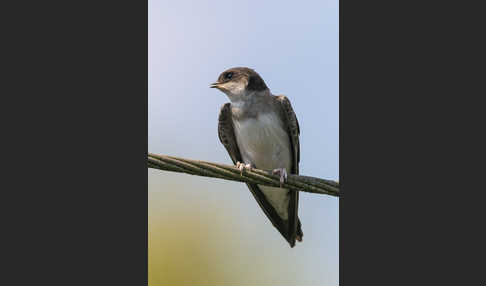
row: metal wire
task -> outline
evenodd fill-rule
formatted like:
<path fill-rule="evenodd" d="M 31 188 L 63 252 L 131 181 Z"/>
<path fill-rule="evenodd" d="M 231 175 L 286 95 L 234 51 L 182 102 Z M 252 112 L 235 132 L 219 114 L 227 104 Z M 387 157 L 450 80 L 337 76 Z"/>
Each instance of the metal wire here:
<path fill-rule="evenodd" d="M 274 187 L 280 187 L 280 183 L 279 176 L 274 175 L 270 171 L 266 171 L 252 168 L 251 170 L 244 169 L 242 173 L 235 166 L 187 159 L 164 155 L 160 155 L 148 153 L 148 167 L 150 168 L 183 173 L 194 175 L 210 177 L 248 183 L 252 183 Z M 306 176 L 289 174 L 287 180 L 283 183 L 282 188 L 291 189 L 306 192 L 329 195 L 339 197 L 340 193 L 339 182 Z"/>

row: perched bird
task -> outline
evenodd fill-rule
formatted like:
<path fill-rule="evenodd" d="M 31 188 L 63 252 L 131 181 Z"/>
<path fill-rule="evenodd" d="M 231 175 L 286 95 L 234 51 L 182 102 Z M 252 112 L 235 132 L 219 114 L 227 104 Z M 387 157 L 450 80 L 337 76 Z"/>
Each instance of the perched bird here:
<path fill-rule="evenodd" d="M 222 106 L 219 115 L 219 123 L 218 128 L 219 138 L 229 154 L 234 164 L 241 170 L 255 168 L 266 170 L 270 170 L 275 174 L 279 174 L 281 184 L 287 179 L 287 172 L 298 175 L 300 156 L 299 135 L 300 131 L 298 121 L 288 98 L 282 95 L 276 96 L 272 94 L 262 78 L 252 69 L 244 67 L 236 67 L 224 71 L 210 87 L 218 89 L 227 95 L 230 101 Z M 268 218 L 293 248 L 295 244 L 295 240 L 302 241 L 303 234 L 298 216 L 298 203 L 299 195 L 298 191 L 247 183 L 249 189 Z"/>

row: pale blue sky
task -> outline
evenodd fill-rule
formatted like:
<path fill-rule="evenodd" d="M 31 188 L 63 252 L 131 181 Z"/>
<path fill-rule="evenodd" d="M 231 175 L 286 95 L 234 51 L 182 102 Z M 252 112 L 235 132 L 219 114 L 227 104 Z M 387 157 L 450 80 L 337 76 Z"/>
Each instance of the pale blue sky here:
<path fill-rule="evenodd" d="M 217 119 L 220 106 L 229 100 L 224 94 L 208 87 L 225 69 L 237 66 L 247 66 L 257 70 L 274 94 L 285 94 L 291 101 L 298 118 L 301 130 L 301 174 L 335 180 L 339 178 L 338 65 L 338 1 L 185 1 L 149 0 L 148 35 L 148 148 L 149 152 L 231 164 L 230 159 L 217 137 Z M 265 216 L 244 184 L 180 174 L 149 170 L 149 219 L 155 219 L 163 213 L 156 210 L 171 208 L 170 216 L 186 216 L 224 205 L 217 213 L 228 219 L 220 222 L 220 228 L 249 239 L 239 241 L 224 251 L 245 253 L 248 261 L 257 256 L 266 267 L 258 274 L 279 277 L 281 285 L 338 285 L 338 199 L 330 196 L 300 193 L 299 213 L 304 233 L 304 242 L 291 249 Z M 239 268 L 246 258 L 239 256 L 226 263 Z M 247 274 L 241 274 L 238 279 L 243 279 L 252 273 L 249 269 Z M 261 256 L 263 247 L 269 254 L 267 258 Z M 191 207 L 176 208 L 184 203 Z M 204 231 L 197 236 L 204 238 Z"/>

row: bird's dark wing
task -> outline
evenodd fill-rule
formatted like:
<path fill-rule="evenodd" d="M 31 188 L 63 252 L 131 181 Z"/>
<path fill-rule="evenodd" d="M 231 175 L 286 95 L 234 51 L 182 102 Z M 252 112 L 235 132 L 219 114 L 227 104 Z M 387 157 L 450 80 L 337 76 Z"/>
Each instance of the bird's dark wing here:
<path fill-rule="evenodd" d="M 281 118 L 287 128 L 287 131 L 291 145 L 292 156 L 293 160 L 292 161 L 291 174 L 299 174 L 300 150 L 300 144 L 299 140 L 300 130 L 299 124 L 295 113 L 291 105 L 290 101 L 287 97 L 283 95 L 275 96 L 281 107 L 280 114 Z M 301 240 L 303 236 L 303 233 L 301 229 L 301 224 L 298 218 L 298 205 L 299 195 L 298 191 L 292 190 L 290 192 L 289 214 L 289 218 L 293 218 L 290 221 L 290 227 L 296 230 L 296 234 L 299 240 Z M 297 225 L 294 225 L 296 221 Z"/>
<path fill-rule="evenodd" d="M 268 201 L 263 193 L 260 189 L 257 184 L 246 183 L 249 189 L 260 206 L 261 208 L 272 223 L 282 235 L 289 243 L 292 248 L 295 244 L 295 221 L 294 216 L 288 216 L 293 219 L 284 221 L 277 213 L 273 206 Z M 233 126 L 231 108 L 231 103 L 226 103 L 221 108 L 219 115 L 218 132 L 220 141 L 224 145 L 234 164 L 237 162 L 243 162 L 241 154 L 237 144 Z M 289 206 L 296 197 L 295 195 L 291 195 Z M 293 215 L 293 212 L 289 213 Z"/>
<path fill-rule="evenodd" d="M 287 132 L 288 132 L 292 150 L 293 154 L 293 159 L 291 174 L 299 174 L 300 150 L 300 145 L 299 141 L 300 129 L 298 121 L 295 113 L 291 105 L 290 101 L 287 97 L 283 95 L 275 96 L 275 97 L 281 105 L 281 118 L 284 122 L 287 127 Z"/>
<path fill-rule="evenodd" d="M 226 103 L 221 107 L 218 120 L 218 135 L 221 143 L 223 144 L 235 165 L 238 161 L 243 162 L 239 149 L 237 144 L 232 121 L 231 107 L 231 103 Z"/>

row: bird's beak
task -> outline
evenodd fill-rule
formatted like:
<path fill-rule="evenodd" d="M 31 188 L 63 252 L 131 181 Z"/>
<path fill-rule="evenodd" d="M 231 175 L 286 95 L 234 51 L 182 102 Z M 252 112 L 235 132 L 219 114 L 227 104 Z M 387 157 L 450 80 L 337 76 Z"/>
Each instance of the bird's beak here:
<path fill-rule="evenodd" d="M 213 83 L 210 85 L 210 88 L 219 88 L 219 83 L 217 82 Z"/>

